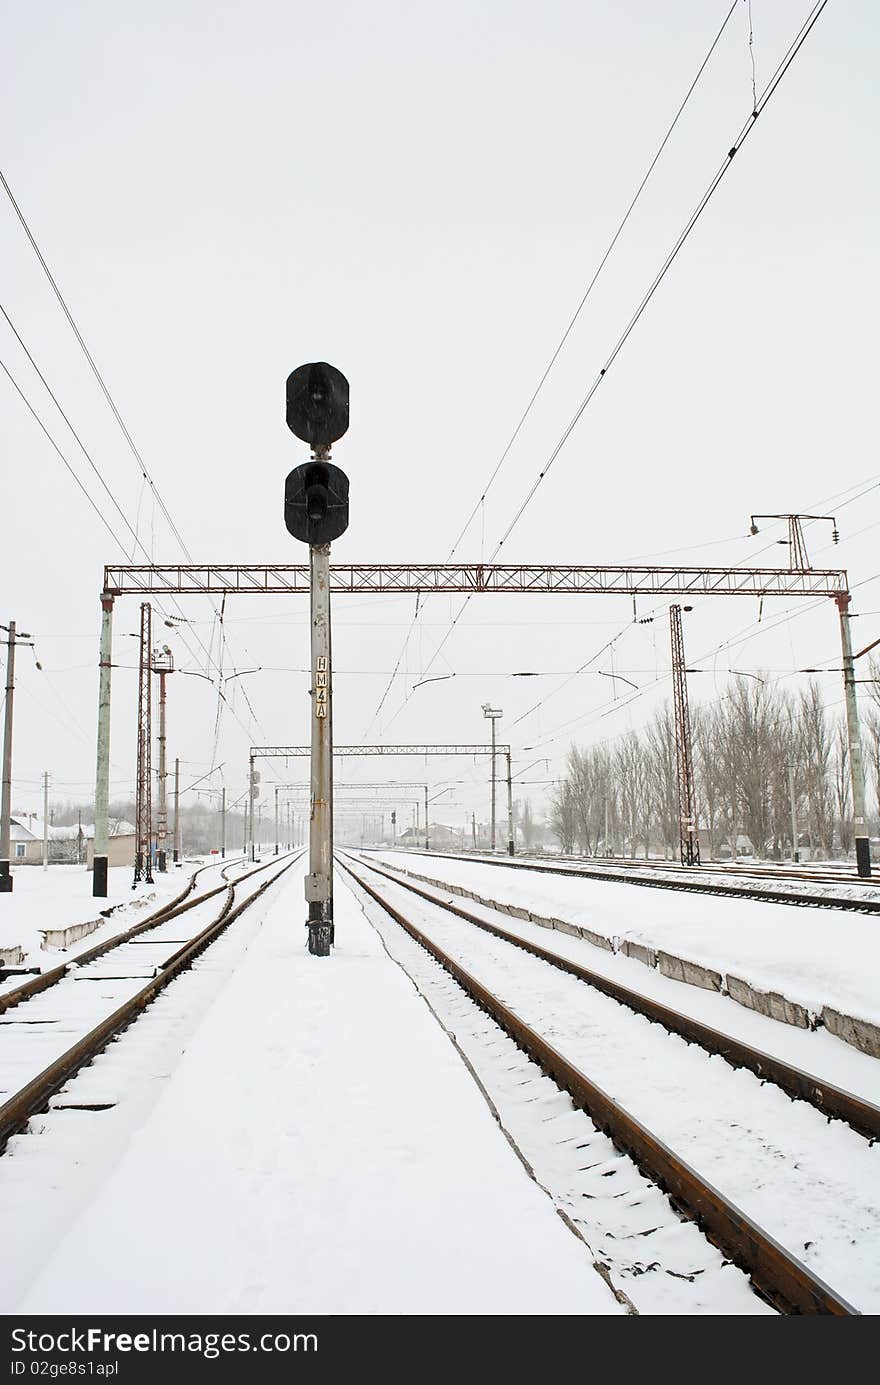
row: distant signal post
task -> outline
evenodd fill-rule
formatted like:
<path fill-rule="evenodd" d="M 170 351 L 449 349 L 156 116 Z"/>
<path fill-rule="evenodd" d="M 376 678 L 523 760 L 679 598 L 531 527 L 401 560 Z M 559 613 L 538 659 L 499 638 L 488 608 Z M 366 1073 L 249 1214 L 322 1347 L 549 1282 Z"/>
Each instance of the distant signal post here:
<path fill-rule="evenodd" d="M 349 385 L 343 373 L 324 362 L 300 366 L 287 378 L 286 419 L 291 432 L 311 446 L 311 461 L 292 470 L 286 478 L 284 511 L 286 528 L 295 538 L 310 545 L 311 704 L 311 758 L 309 868 L 305 883 L 309 953 L 327 957 L 334 942 L 333 900 L 332 671 L 330 611 L 330 544 L 348 529 L 348 476 L 329 461 L 331 446 L 347 431 L 349 423 Z"/>

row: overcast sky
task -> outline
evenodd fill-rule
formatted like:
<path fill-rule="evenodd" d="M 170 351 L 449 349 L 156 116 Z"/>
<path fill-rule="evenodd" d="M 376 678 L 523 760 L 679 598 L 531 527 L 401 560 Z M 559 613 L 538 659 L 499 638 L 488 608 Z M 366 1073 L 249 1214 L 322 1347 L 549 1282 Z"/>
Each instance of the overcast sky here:
<path fill-rule="evenodd" d="M 351 528 L 332 550 L 339 561 L 444 561 L 460 533 L 726 14 L 731 0 L 445 4 L 163 3 L 5 3 L 1 31 L 7 59 L 0 99 L 3 170 L 174 521 L 197 562 L 303 562 L 283 523 L 283 478 L 307 453 L 284 426 L 284 377 L 302 361 L 328 359 L 351 380 L 351 429 L 333 454 L 351 477 Z M 813 563 L 849 569 L 860 644 L 880 633 L 880 473 L 876 453 L 878 8 L 866 0 L 831 0 L 704 215 L 502 551 L 511 562 L 788 563 L 780 527 L 747 538 L 750 511 L 836 513 L 842 543 L 821 523 L 807 531 Z M 434 659 L 461 599 L 409 597 L 339 597 L 334 608 L 336 742 L 485 740 L 481 703 L 494 701 L 536 808 L 572 742 L 595 745 L 645 723 L 670 692 L 667 603 L 640 601 L 636 625 L 629 598 L 492 595 L 473 600 Z M 41 771 L 51 771 L 54 801 L 93 796 L 99 600 L 104 562 L 131 560 L 133 542 L 2 317 L 0 355 L 127 550 L 125 559 L 2 372 L 2 619 L 34 633 L 42 674 L 28 649 L 18 651 L 14 808 L 37 807 Z M 490 555 L 753 107 L 748 5 L 741 1 L 529 418 L 456 554 L 471 561 Z M 187 782 L 222 763 L 210 782 L 243 791 L 248 745 L 308 739 L 308 625 L 302 598 L 229 599 L 223 672 L 261 668 L 229 683 L 215 751 L 216 689 L 204 678 L 174 676 L 169 699 L 169 755 L 182 757 Z M 9 201 L 0 193 L 2 302 L 144 546 L 158 562 L 184 557 L 79 351 Z M 685 630 L 694 701 L 724 696 L 728 669 L 747 669 L 797 689 L 799 667 L 840 662 L 834 605 L 768 601 L 696 600 Z M 134 783 L 137 599 L 123 598 L 115 617 L 111 796 L 127 797 Z M 754 67 L 760 94 L 810 9 L 810 0 L 752 0 Z M 214 609 L 205 597 L 180 600 L 193 624 L 174 633 L 154 615 L 181 668 L 218 676 L 197 640 L 217 653 Z M 436 814 L 451 823 L 488 812 L 484 765 L 437 760 L 426 767 L 432 784 L 462 779 Z M 355 761 L 338 777 L 425 779 L 425 763 Z M 821 679 L 834 715 L 843 707 L 839 674 Z M 305 763 L 274 767 L 276 778 L 302 779 Z M 613 640 L 587 674 L 563 679 Z"/>

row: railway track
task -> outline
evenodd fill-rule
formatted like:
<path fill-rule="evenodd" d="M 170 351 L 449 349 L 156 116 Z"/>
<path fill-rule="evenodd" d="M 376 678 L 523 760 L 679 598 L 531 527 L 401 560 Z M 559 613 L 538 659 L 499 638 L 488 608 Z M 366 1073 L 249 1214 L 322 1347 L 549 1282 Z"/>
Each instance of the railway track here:
<path fill-rule="evenodd" d="M 498 867 L 571 877 L 570 876 L 622 883 L 635 886 L 750 899 L 786 905 L 840 910 L 880 915 L 880 901 L 837 894 L 818 894 L 788 890 L 775 890 L 755 884 L 738 884 L 732 879 L 699 879 L 683 874 L 679 877 L 658 876 L 642 870 L 642 862 L 625 867 L 580 863 L 572 866 L 535 860 L 524 861 L 512 858 L 408 849 L 411 853 Z M 829 880 L 824 876 L 817 878 L 817 883 L 857 884 L 856 877 L 847 877 L 845 881 Z M 666 863 L 666 870 L 674 869 L 673 863 Z"/>
<path fill-rule="evenodd" d="M 184 889 L 176 896 L 131 927 L 81 952 L 75 954 L 64 962 L 39 974 L 29 981 L 0 992 L 0 1015 L 24 1001 L 54 986 L 74 969 L 84 966 L 125 943 L 196 907 L 229 887 L 228 872 L 243 863 L 243 857 L 225 863 L 211 862 L 194 871 Z M 190 899 L 198 878 L 208 870 L 216 870 L 219 865 L 222 884 Z M 260 871 L 268 866 L 259 866 Z"/>
<path fill-rule="evenodd" d="M 880 1140 L 880 1107 L 815 1076 L 679 1012 L 534 942 L 528 940 L 442 897 L 442 893 L 415 883 L 389 868 L 365 862 L 371 870 L 432 904 L 440 904 L 451 913 L 478 928 L 513 945 L 563 971 L 690 1042 L 697 1044 L 707 1052 L 719 1055 L 734 1067 L 744 1067 L 763 1080 L 771 1081 L 795 1099 L 804 1100 L 828 1117 L 842 1120 L 870 1140 Z"/>
<path fill-rule="evenodd" d="M 680 1155 L 681 1144 L 655 1133 L 640 1112 L 652 1102 L 636 1101 L 637 1116 L 589 1076 L 578 1053 L 577 1026 L 584 1027 L 585 1002 L 567 996 L 565 1011 L 545 973 L 532 970 L 516 987 L 515 970 L 501 953 L 524 953 L 580 986 L 586 982 L 595 993 L 586 1027 L 596 1024 L 592 1011 L 603 1006 L 599 991 L 621 1010 L 636 1011 L 620 1029 L 623 1035 L 644 1017 L 668 1031 L 650 1042 L 650 1056 L 646 1058 L 644 1030 L 634 1036 L 641 1050 L 632 1060 L 650 1086 L 667 1081 L 667 1069 L 681 1061 L 679 1039 L 688 1038 L 687 1052 L 696 1045 L 762 1077 L 763 1085 L 743 1093 L 739 1074 L 704 1068 L 697 1074 L 712 1087 L 700 1092 L 701 1120 L 712 1126 L 711 1116 L 702 1117 L 702 1104 L 720 1103 L 720 1129 L 753 1141 L 762 1156 L 772 1149 L 774 1158 L 764 1160 L 754 1179 L 777 1178 L 784 1198 L 792 1199 L 792 1179 L 803 1204 L 787 1215 L 786 1228 L 822 1221 L 809 1196 L 811 1175 L 801 1175 L 795 1154 L 787 1159 L 774 1141 L 774 1085 L 817 1106 L 823 1115 L 836 1114 L 865 1134 L 876 1135 L 880 1113 L 867 1103 L 680 1016 L 516 936 L 364 860 L 347 858 L 342 865 L 352 880 L 451 975 L 466 993 L 610 1138 L 728 1258 L 745 1271 L 758 1293 L 783 1313 L 850 1315 L 859 1311 L 794 1253 L 789 1235 L 775 1237 Z M 809 1159 L 820 1167 L 834 1144 L 828 1124 L 805 1110 L 796 1139 L 809 1145 Z M 417 898 L 418 924 L 394 897 L 396 890 Z M 589 1038 L 599 1056 L 619 1042 L 618 1038 L 593 1036 Z M 862 1156 L 855 1155 L 860 1171 L 870 1155 L 861 1140 Z M 831 1262 L 839 1251 L 834 1234 L 829 1233 Z M 531 1003 L 540 1018 L 530 1023 L 524 1014 Z M 737 1118 L 737 1100 L 745 1099 L 748 1114 Z M 484 962 L 479 939 L 488 936 L 489 951 Z M 816 1205 L 829 1212 L 832 1202 L 817 1195 Z M 693 1073 L 698 1066 L 690 1059 L 681 1070 Z M 763 1133 L 756 1126 L 765 1113 L 769 1120 Z M 548 1006 L 544 995 L 556 996 Z"/>
<path fill-rule="evenodd" d="M 564 862 L 622 868 L 644 871 L 682 871 L 707 876 L 741 876 L 785 882 L 796 881 L 811 883 L 835 883 L 848 885 L 865 883 L 853 870 L 847 870 L 835 865 L 818 863 L 807 867 L 794 864 L 753 862 L 740 865 L 728 862 L 709 861 L 691 867 L 681 866 L 675 861 L 619 856 L 598 857 L 579 854 L 566 855 Z M 524 862 L 532 861 L 558 863 L 561 859 L 558 853 L 527 852 L 520 854 Z"/>
<path fill-rule="evenodd" d="M 0 1108 L 0 1154 L 11 1136 L 25 1129 L 30 1118 L 47 1109 L 52 1098 L 118 1034 L 131 1025 L 169 983 L 186 970 L 220 935 L 300 858 L 299 851 L 273 859 L 184 902 L 170 904 L 139 924 L 2 997 L 3 1007 L 0 1028 L 26 1028 L 28 1039 L 10 1047 L 7 1031 L 7 1071 L 14 1086 Z M 178 924 L 182 917 L 209 904 L 221 893 L 225 897 L 210 918 Z M 281 868 L 257 885 L 253 880 L 274 866 Z M 238 863 L 232 862 L 220 872 L 225 876 Z M 244 897 L 236 903 L 236 892 L 244 887 Z"/>

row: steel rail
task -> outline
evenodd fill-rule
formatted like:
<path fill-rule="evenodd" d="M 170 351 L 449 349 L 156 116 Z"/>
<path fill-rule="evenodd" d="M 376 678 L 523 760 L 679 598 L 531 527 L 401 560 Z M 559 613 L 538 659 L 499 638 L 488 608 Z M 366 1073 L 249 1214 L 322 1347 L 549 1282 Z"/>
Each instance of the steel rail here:
<path fill-rule="evenodd" d="M 642 1172 L 665 1191 L 675 1207 L 695 1223 L 724 1255 L 748 1274 L 756 1291 L 783 1314 L 860 1315 L 853 1307 L 788 1251 L 618 1103 L 574 1065 L 408 919 L 345 862 L 340 862 L 343 870 L 460 984 L 469 996 L 527 1053 L 618 1147 L 631 1156 Z"/>
<path fill-rule="evenodd" d="M 622 869 L 651 872 L 659 870 L 686 871 L 707 877 L 742 876 L 778 882 L 802 881 L 810 883 L 853 884 L 863 883 L 854 870 L 847 871 L 830 864 L 824 869 L 820 863 L 814 863 L 811 867 L 769 862 L 738 865 L 725 861 L 703 861 L 698 865 L 681 867 L 676 861 L 623 856 L 615 854 L 607 857 L 571 854 L 562 859 L 576 866 L 582 862 L 598 869 Z M 559 853 L 526 851 L 521 853 L 520 860 L 523 865 L 533 861 L 539 864 L 560 862 Z"/>
<path fill-rule="evenodd" d="M 199 955 L 219 937 L 232 923 L 295 863 L 299 853 L 237 906 L 231 908 L 234 889 L 245 877 L 229 886 L 230 893 L 217 917 L 159 966 L 157 974 L 148 983 L 97 1025 L 16 1094 L 0 1107 L 0 1155 L 5 1151 L 9 1138 L 24 1128 L 32 1117 L 47 1109 L 49 1101 L 81 1068 L 93 1060 L 106 1046 L 109 1040 L 126 1028 L 144 1011 L 161 991 L 183 971 L 189 968 Z"/>
<path fill-rule="evenodd" d="M 113 949 L 130 941 L 141 934 L 164 924 L 222 892 L 235 887 L 227 881 L 192 899 L 185 898 L 191 891 L 197 875 L 218 863 L 210 863 L 193 874 L 189 887 L 170 902 L 141 922 L 77 955 L 15 988 L 0 994 L 0 1015 L 57 984 L 73 969 L 87 965 Z M 238 878 L 240 882 L 276 863 L 278 858 L 268 861 Z"/>
<path fill-rule="evenodd" d="M 834 909 L 871 914 L 880 913 L 880 901 L 798 893 L 790 891 L 778 892 L 755 886 L 735 886 L 732 882 L 720 881 L 657 878 L 628 874 L 622 869 L 580 864 L 568 867 L 489 856 L 479 856 L 433 850 L 428 852 L 407 848 L 412 854 L 522 870 L 530 870 L 567 877 L 580 877 L 627 884 L 639 887 L 665 889 L 737 898 L 744 898 L 792 906 Z"/>
<path fill-rule="evenodd" d="M 807 1101 L 825 1116 L 842 1120 L 872 1141 L 880 1138 L 880 1108 L 858 1096 L 694 1019 L 571 960 L 475 915 L 465 908 L 446 900 L 441 900 L 410 880 L 401 879 L 384 868 L 362 860 L 363 866 L 488 933 L 517 947 L 567 973 L 711 1054 L 720 1056 L 733 1066 L 748 1069 L 761 1079 L 771 1081 L 793 1098 Z"/>

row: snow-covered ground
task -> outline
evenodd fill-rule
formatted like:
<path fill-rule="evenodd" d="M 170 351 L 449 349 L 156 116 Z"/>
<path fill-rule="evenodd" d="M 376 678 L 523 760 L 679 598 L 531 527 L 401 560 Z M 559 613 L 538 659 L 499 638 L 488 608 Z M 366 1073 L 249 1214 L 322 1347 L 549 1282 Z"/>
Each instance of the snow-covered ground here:
<path fill-rule="evenodd" d="M 880 1207 L 876 1195 L 880 1171 L 880 1149 L 839 1121 L 832 1122 L 805 1102 L 794 1101 L 747 1070 L 734 1068 L 546 963 L 416 897 L 403 886 L 382 880 L 376 888 L 466 969 L 611 1096 L 844 1297 L 866 1312 L 880 1312 L 880 1276 L 875 1249 L 880 1233 Z"/>
<path fill-rule="evenodd" d="M 184 860 L 180 867 L 170 867 L 165 874 L 155 873 L 153 885 L 142 883 L 132 890 L 132 868 L 115 866 L 108 871 L 108 894 L 106 898 L 95 898 L 92 893 L 92 872 L 83 865 L 67 864 L 52 865 L 44 872 L 40 866 L 13 866 L 14 891 L 0 895 L 0 947 L 20 946 L 26 955 L 25 965 L 46 968 L 64 957 L 72 956 L 132 924 L 182 891 L 190 875 L 210 858 Z M 43 949 L 43 929 L 59 929 L 99 919 L 106 910 L 113 911 L 100 928 L 61 953 Z"/>
<path fill-rule="evenodd" d="M 629 939 L 744 979 L 759 989 L 779 992 L 817 1014 L 825 1005 L 876 1023 L 880 1021 L 880 921 L 874 916 L 664 890 L 650 890 L 622 883 L 503 867 L 435 855 L 382 851 L 381 858 L 391 864 L 464 886 L 489 898 L 584 926 L 611 939 Z"/>
<path fill-rule="evenodd" d="M 839 1040 L 824 1028 L 805 1029 L 782 1023 L 739 1004 L 730 997 L 716 991 L 683 984 L 625 955 L 601 949 L 582 939 L 501 913 L 475 901 L 416 880 L 418 887 L 439 900 L 448 900 L 511 934 L 575 962 L 581 966 L 735 1038 L 880 1106 L 880 1061 Z M 365 864 L 383 864 L 371 853 L 361 857 Z"/>
<path fill-rule="evenodd" d="M 22 1252 L 0 1263 L 0 1285 L 6 1312 L 277 1312 L 483 1314 L 621 1313 L 625 1311 L 593 1266 L 590 1252 L 557 1215 L 553 1202 L 517 1159 L 467 1068 L 407 977 L 393 964 L 349 889 L 337 888 L 337 945 L 331 959 L 309 958 L 304 945 L 301 863 L 259 902 L 52 1104 L 113 1104 L 103 1111 L 52 1111 L 11 1142 L 0 1168 L 6 1235 Z"/>

